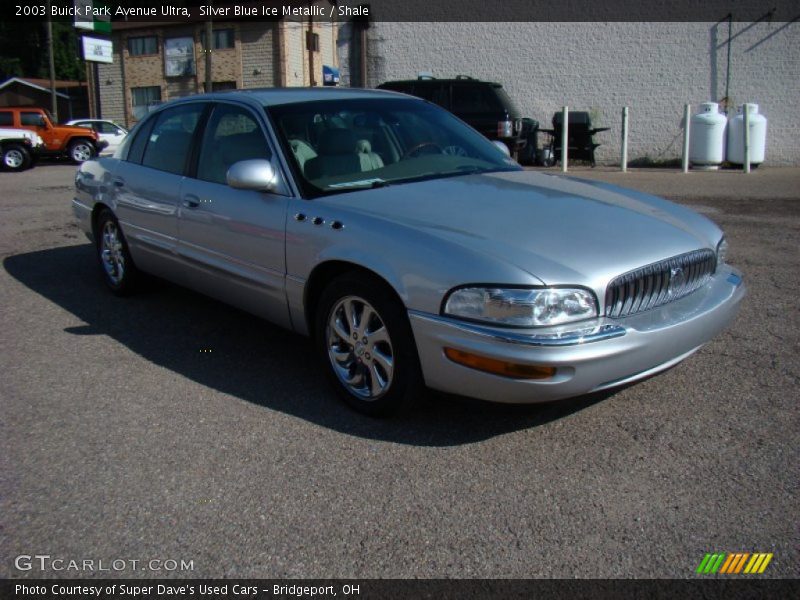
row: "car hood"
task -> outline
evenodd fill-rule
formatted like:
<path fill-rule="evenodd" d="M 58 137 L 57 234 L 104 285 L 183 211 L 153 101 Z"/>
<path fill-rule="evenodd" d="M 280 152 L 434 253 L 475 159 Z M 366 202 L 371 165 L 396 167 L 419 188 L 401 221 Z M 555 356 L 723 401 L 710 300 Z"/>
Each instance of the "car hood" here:
<path fill-rule="evenodd" d="M 719 228 L 706 218 L 686 208 L 656 197 L 601 183 L 526 171 L 514 171 L 437 179 L 331 196 L 323 199 L 332 206 L 348 207 L 378 218 L 393 221 L 514 265 L 548 285 L 577 284 L 602 290 L 613 277 L 638 267 L 700 248 L 714 249 L 721 236 Z"/>
<path fill-rule="evenodd" d="M 92 137 L 96 137 L 96 134 L 94 130 L 89 128 L 69 125 L 59 125 L 61 124 L 55 126 L 58 131 L 62 133 L 70 133 L 78 135 L 86 135 Z"/>

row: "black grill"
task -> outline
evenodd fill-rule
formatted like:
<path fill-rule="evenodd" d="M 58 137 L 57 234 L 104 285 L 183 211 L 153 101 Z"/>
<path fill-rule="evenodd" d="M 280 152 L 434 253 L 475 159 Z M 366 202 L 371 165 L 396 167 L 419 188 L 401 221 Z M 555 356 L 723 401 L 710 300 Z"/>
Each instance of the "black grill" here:
<path fill-rule="evenodd" d="M 713 251 L 705 249 L 691 252 L 661 261 L 618 276 L 607 287 L 605 302 L 605 316 L 612 318 L 618 318 L 645 311 L 682 298 L 703 286 L 709 279 L 716 269 L 716 256 Z"/>

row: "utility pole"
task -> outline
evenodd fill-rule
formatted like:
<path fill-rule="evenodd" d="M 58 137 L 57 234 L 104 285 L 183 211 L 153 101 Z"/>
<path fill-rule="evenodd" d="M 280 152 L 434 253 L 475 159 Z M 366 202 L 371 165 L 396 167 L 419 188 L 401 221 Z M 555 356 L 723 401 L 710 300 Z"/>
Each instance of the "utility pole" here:
<path fill-rule="evenodd" d="M 212 49 L 214 44 L 213 33 L 213 26 L 211 12 L 209 10 L 209 15 L 205 25 L 205 92 L 210 93 L 213 89 L 212 66 Z M 212 1 L 209 1 L 209 5 L 211 5 Z"/>
<path fill-rule="evenodd" d="M 46 24 L 47 28 L 47 37 L 48 54 L 49 68 L 50 86 L 51 98 L 51 113 L 55 121 L 58 122 L 57 98 L 56 94 L 55 81 L 54 50 L 53 45 L 53 33 L 51 12 L 50 5 L 50 1 L 48 0 L 47 7 L 47 20 Z"/>

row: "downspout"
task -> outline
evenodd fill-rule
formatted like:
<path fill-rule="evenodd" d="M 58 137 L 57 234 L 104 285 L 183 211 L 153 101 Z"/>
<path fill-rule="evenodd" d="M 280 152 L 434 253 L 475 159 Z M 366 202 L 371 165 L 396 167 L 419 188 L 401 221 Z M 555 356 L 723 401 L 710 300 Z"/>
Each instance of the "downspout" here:
<path fill-rule="evenodd" d="M 278 64 L 274 74 L 275 78 L 273 82 L 273 87 L 285 87 L 287 82 L 286 69 L 286 55 L 284 45 L 284 35 L 283 20 L 279 20 L 275 22 L 274 35 L 275 33 L 276 56 Z"/>
<path fill-rule="evenodd" d="M 126 128 L 130 129 L 130 119 L 127 88 L 126 83 L 124 54 L 125 50 L 123 42 L 124 41 L 122 35 L 117 35 L 118 42 L 120 61 L 121 80 L 123 101 L 123 114 Z"/>
<path fill-rule="evenodd" d="M 359 31 L 359 50 L 360 54 L 359 59 L 359 81 L 360 87 L 365 88 L 367 87 L 367 77 L 368 73 L 367 68 L 367 23 L 361 22 L 358 27 Z"/>
<path fill-rule="evenodd" d="M 733 17 L 732 13 L 728 13 L 728 33 L 727 52 L 726 75 L 726 88 L 725 86 L 726 112 L 730 109 L 730 94 L 729 90 L 731 71 L 731 57 L 732 35 L 732 23 Z"/>

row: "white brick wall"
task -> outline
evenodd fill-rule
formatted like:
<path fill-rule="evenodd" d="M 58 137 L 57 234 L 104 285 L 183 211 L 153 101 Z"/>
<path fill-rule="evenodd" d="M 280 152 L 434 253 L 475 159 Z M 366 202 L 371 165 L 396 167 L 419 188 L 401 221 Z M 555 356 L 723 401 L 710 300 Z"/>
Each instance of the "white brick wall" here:
<path fill-rule="evenodd" d="M 630 106 L 629 158 L 673 159 L 680 156 L 683 105 L 721 99 L 725 95 L 727 24 L 699 23 L 404 23 L 374 22 L 368 30 L 369 85 L 373 86 L 390 79 L 416 78 L 418 71 L 429 71 L 440 78 L 463 74 L 502 83 L 525 116 L 533 117 L 549 128 L 553 113 L 566 103 L 573 109 L 592 111 L 595 126 L 607 126 L 613 129 L 597 136 L 599 162 L 618 161 L 622 105 Z M 768 120 L 766 163 L 776 165 L 800 164 L 800 23 L 733 23 L 730 93 L 733 103 L 756 102 Z M 339 54 L 343 75 L 348 73 L 349 44 L 340 39 Z"/>

